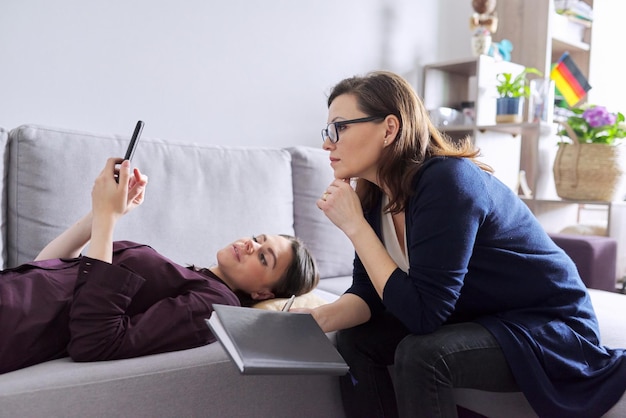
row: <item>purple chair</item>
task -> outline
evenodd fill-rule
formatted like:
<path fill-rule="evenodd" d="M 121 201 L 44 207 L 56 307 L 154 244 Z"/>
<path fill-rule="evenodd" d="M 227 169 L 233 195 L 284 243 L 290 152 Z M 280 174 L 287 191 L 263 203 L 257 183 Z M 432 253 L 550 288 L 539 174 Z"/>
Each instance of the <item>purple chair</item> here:
<path fill-rule="evenodd" d="M 567 253 L 577 266 L 580 276 L 587 287 L 615 292 L 616 290 L 617 240 L 604 236 L 581 235 L 554 233 L 549 233 L 550 236 L 555 243 Z"/>

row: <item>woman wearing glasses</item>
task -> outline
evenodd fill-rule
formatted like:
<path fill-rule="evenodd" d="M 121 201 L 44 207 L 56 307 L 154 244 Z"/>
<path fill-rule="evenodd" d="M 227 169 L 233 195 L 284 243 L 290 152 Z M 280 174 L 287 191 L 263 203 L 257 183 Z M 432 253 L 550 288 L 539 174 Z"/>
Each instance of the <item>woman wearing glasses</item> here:
<path fill-rule="evenodd" d="M 626 387 L 626 353 L 600 346 L 598 326 L 590 299 L 572 261 L 554 244 L 522 201 L 491 174 L 491 169 L 477 160 L 479 153 L 469 139 L 456 143 L 450 142 L 433 126 L 420 99 L 406 80 L 389 72 L 374 72 L 364 77 L 347 78 L 335 86 L 328 99 L 328 124 L 321 134 L 336 178 L 316 203 L 329 219 L 347 235 L 356 251 L 352 286 L 337 301 L 311 311 L 325 331 L 338 330 L 337 345 L 352 371 L 340 381 L 344 406 L 348 417 L 453 417 L 457 414 L 452 388 L 461 387 L 492 391 L 522 391 L 540 416 L 601 416 L 619 399 Z M 394 384 L 389 377 L 387 366 L 394 363 Z M 352 178 L 358 178 L 355 191 L 349 183 Z"/>
<path fill-rule="evenodd" d="M 34 262 L 0 272 L 0 374 L 69 355 L 76 361 L 92 361 L 126 358 L 196 347 L 216 340 L 203 320 L 211 315 L 213 304 L 245 305 L 268 298 L 300 295 L 313 289 L 318 281 L 317 268 L 308 250 L 295 238 L 282 235 L 266 235 L 240 239 L 218 251 L 215 266 L 208 269 L 180 266 L 145 245 L 125 241 L 113 242 L 112 237 L 116 222 L 125 214 L 143 202 L 147 179 L 137 168 L 131 173 L 128 160 L 119 167 L 119 185 L 115 180 L 117 159 L 109 159 L 94 184 L 92 191 L 92 211 L 45 247 Z M 89 241 L 89 246 L 84 256 L 79 255 Z"/>

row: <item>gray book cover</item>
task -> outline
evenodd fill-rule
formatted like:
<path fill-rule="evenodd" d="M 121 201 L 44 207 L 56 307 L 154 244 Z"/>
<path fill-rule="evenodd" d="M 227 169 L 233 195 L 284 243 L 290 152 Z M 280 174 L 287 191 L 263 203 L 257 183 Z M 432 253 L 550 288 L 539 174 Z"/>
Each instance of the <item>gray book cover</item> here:
<path fill-rule="evenodd" d="M 332 343 L 310 314 L 283 312 L 216 304 L 213 304 L 214 311 L 209 319 L 204 320 L 225 349 L 242 374 L 324 374 L 343 375 L 349 370 L 347 365 Z"/>

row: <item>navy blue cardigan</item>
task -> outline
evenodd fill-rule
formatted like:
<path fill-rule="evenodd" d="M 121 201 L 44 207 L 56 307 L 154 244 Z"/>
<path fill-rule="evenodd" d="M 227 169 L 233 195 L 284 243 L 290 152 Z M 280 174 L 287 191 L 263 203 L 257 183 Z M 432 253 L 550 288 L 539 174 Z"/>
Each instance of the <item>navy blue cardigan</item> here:
<path fill-rule="evenodd" d="M 617 402 L 626 389 L 626 351 L 619 349 L 613 350 L 601 346 L 597 321 L 589 296 L 573 262 L 550 238 L 525 204 L 507 186 L 466 159 L 437 157 L 426 162 L 414 181 L 414 194 L 410 197 L 405 210 L 410 273 L 396 269 L 389 278 L 381 300 L 374 289 L 360 260 L 355 258 L 353 284 L 347 292 L 358 295 L 368 304 L 373 316 L 385 308 L 393 313 L 415 334 L 427 334 L 448 323 L 475 321 L 486 327 L 500 343 L 518 384 L 539 416 L 600 416 Z M 365 214 L 368 221 L 381 238 L 381 201 Z"/>

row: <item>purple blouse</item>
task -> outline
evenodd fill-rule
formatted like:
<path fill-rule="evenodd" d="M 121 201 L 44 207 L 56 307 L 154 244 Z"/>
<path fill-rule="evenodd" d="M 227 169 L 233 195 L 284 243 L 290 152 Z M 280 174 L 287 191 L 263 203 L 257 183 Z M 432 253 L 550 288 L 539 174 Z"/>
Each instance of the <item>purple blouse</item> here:
<path fill-rule="evenodd" d="M 239 305 L 239 300 L 229 288 L 215 276 L 210 276 L 179 265 L 161 255 L 149 246 L 126 241 L 114 242 L 112 264 L 85 257 L 73 259 L 55 259 L 29 263 L 0 272 L 0 374 L 68 355 L 76 361 L 91 361 L 119 359 L 197 347 L 216 341 L 203 320 L 211 315 L 213 303 Z"/>

